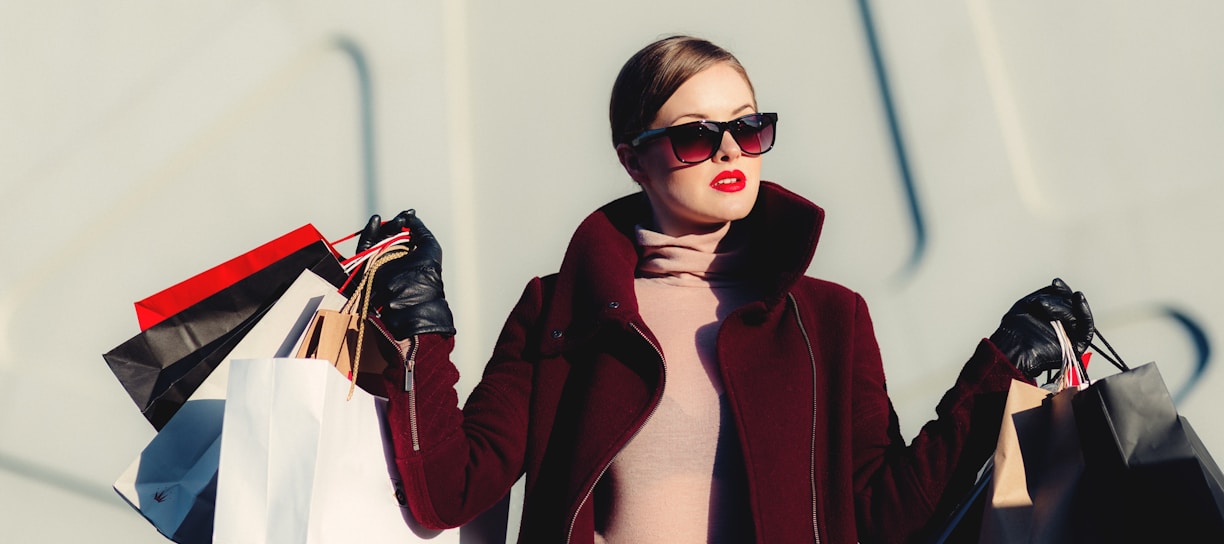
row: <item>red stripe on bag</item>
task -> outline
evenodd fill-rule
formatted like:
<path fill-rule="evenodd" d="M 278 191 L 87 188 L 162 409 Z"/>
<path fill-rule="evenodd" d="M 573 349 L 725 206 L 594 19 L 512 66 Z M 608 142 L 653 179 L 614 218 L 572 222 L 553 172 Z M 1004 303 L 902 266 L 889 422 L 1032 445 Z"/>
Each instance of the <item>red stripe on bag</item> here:
<path fill-rule="evenodd" d="M 135 308 L 139 324 L 142 331 L 195 304 L 265 267 L 317 241 L 327 241 L 312 224 L 307 224 L 288 233 L 174 285 L 135 303 Z M 328 246 L 337 258 L 342 258 L 328 242 Z"/>

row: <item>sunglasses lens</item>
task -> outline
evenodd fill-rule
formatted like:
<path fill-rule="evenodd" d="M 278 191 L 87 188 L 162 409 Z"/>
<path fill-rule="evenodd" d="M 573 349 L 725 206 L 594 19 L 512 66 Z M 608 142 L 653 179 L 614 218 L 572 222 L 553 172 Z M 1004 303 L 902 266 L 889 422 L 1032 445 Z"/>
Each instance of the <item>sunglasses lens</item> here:
<path fill-rule="evenodd" d="M 710 157 L 719 144 L 721 133 L 716 127 L 712 128 L 704 122 L 699 122 L 675 127 L 667 133 L 677 157 L 681 162 L 692 163 L 702 162 Z"/>
<path fill-rule="evenodd" d="M 771 118 L 761 114 L 754 114 L 737 120 L 730 129 L 734 138 L 745 153 L 755 155 L 761 154 L 771 149 L 774 142 L 775 124 Z"/>

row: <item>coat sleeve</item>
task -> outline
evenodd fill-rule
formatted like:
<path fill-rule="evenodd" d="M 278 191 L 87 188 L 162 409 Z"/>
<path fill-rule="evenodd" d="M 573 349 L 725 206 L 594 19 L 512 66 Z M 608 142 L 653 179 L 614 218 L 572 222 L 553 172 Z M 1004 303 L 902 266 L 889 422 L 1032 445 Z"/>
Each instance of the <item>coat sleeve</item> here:
<path fill-rule="evenodd" d="M 406 340 L 403 345 L 412 361 L 411 391 L 405 391 L 405 368 L 392 368 L 386 372 L 388 395 L 387 417 L 395 453 L 395 462 L 403 481 L 408 505 L 419 524 L 431 529 L 455 528 L 469 521 L 502 499 L 523 472 L 533 366 L 527 348 L 542 305 L 541 281 L 533 279 L 508 317 L 481 380 L 460 410 L 455 387 L 460 374 L 450 359 L 455 339 L 432 334 Z"/>
<path fill-rule="evenodd" d="M 908 446 L 900 434 L 898 417 L 888 396 L 879 350 L 865 302 L 856 294 L 853 339 L 852 407 L 856 424 L 853 441 L 855 503 L 858 531 L 862 542 L 911 542 L 933 530 L 971 488 L 979 471 L 996 445 L 1007 390 L 1013 379 L 1025 379 L 993 344 L 984 338 L 936 407 L 936 418 L 926 423 Z"/>

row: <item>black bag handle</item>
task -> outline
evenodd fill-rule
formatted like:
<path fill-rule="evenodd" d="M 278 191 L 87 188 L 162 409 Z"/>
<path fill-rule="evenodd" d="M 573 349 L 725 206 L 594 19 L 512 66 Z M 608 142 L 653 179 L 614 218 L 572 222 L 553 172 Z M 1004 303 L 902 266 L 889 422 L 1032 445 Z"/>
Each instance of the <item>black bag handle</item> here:
<path fill-rule="evenodd" d="M 1107 349 L 1109 353 L 1099 347 L 1094 343 L 1090 342 L 1090 346 L 1094 349 L 1096 353 L 1103 357 L 1121 371 L 1129 371 L 1130 367 L 1126 365 L 1120 356 L 1098 329 L 1094 325 L 1093 330 L 1095 335 L 1104 345 Z"/>

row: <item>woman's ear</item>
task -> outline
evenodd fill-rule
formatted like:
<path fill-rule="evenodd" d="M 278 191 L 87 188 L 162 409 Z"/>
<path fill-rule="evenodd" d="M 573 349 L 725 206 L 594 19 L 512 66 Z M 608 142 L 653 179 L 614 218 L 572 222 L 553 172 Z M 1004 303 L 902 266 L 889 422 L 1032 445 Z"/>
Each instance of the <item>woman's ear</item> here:
<path fill-rule="evenodd" d="M 647 174 L 641 163 L 640 157 L 636 149 L 625 143 L 621 143 L 615 147 L 620 162 L 630 177 L 636 182 L 643 185 L 649 179 Z"/>

